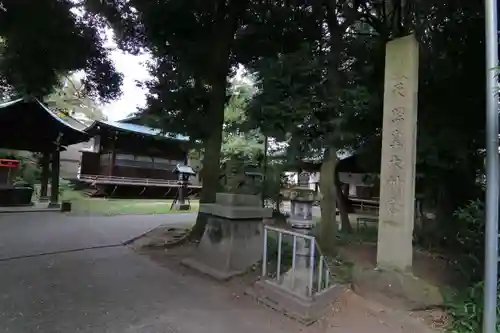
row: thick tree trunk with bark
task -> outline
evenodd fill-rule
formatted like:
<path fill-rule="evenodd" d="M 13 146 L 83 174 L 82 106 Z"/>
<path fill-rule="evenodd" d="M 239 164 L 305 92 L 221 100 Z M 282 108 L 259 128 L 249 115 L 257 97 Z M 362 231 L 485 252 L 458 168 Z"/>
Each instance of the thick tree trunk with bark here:
<path fill-rule="evenodd" d="M 340 181 L 339 172 L 335 169 L 334 173 L 335 189 L 336 196 L 337 200 L 337 203 L 340 215 L 341 223 L 341 231 L 351 233 L 352 231 L 352 227 L 350 223 L 348 210 L 346 204 L 346 199 L 342 191 L 342 185 Z"/>
<path fill-rule="evenodd" d="M 333 251 L 335 238 L 338 228 L 336 218 L 336 195 L 335 176 L 334 174 L 337 163 L 336 151 L 333 149 L 329 149 L 325 154 L 320 171 L 320 180 L 319 185 L 321 193 L 321 200 L 320 204 L 321 212 L 320 235 L 320 240 L 323 250 L 329 252 Z"/>
<path fill-rule="evenodd" d="M 209 134 L 204 143 L 204 157 L 203 162 L 204 176 L 200 200 L 200 204 L 215 202 L 215 200 L 219 177 L 220 163 L 220 153 L 222 142 L 222 134 L 224 118 L 224 112 L 226 101 L 227 78 L 230 68 L 230 61 L 232 46 L 234 42 L 235 34 L 238 28 L 241 19 L 249 3 L 249 0 L 234 0 L 230 1 L 222 0 L 218 0 L 216 3 L 217 12 L 214 19 L 212 35 L 214 39 L 214 45 L 212 49 L 207 51 L 211 52 L 207 66 L 209 74 L 207 78 L 208 83 L 211 87 L 210 106 L 207 119 L 207 126 L 209 130 Z M 202 213 L 198 213 L 197 221 L 190 234 L 190 238 L 194 240 L 199 240 L 203 235 L 207 221 L 206 215 Z"/>
<path fill-rule="evenodd" d="M 212 104 L 209 111 L 211 120 L 211 132 L 204 142 L 204 153 L 202 165 L 203 173 L 203 181 L 200 199 L 200 204 L 207 203 L 211 203 L 215 202 L 219 178 L 220 166 L 220 153 L 222 142 L 222 131 L 224 116 L 224 112 L 226 92 L 225 86 L 226 80 L 225 75 L 223 81 L 219 79 L 218 86 L 213 86 L 213 90 Z M 191 240 L 200 240 L 204 232 L 207 221 L 207 216 L 202 213 L 198 213 L 195 225 L 191 231 L 190 236 Z"/>
<path fill-rule="evenodd" d="M 325 18 L 329 34 L 328 39 L 330 47 L 328 53 L 329 62 L 327 76 L 331 92 L 340 96 L 343 88 L 343 84 L 347 79 L 341 69 L 342 61 L 341 55 L 343 48 L 340 46 L 344 44 L 343 37 L 347 29 L 355 20 L 359 14 L 355 8 L 349 10 L 350 7 L 346 6 L 347 1 L 341 2 L 322 1 L 323 7 L 321 11 L 325 10 L 326 14 Z M 346 201 L 342 193 L 342 187 L 336 169 L 338 160 L 335 149 L 330 148 L 329 153 L 325 158 L 321 171 L 320 186 L 330 187 L 326 189 L 331 197 L 328 200 L 334 204 L 333 211 L 327 209 L 327 218 L 333 221 L 336 228 L 336 209 L 335 205 L 338 204 L 341 221 L 342 231 L 352 232 L 352 230 L 349 219 Z M 341 4 L 344 9 L 343 11 L 346 15 L 343 20 L 339 20 L 337 14 L 337 9 Z M 337 102 L 333 109 L 340 115 L 341 104 Z M 336 133 L 332 133 L 334 137 L 340 138 L 337 142 L 342 145 L 341 136 Z M 323 173 L 328 174 L 327 185 L 323 180 Z M 322 187 L 320 192 L 325 193 Z M 327 204 L 322 202 L 322 206 Z M 333 214 L 333 219 L 330 215 Z"/>
<path fill-rule="evenodd" d="M 354 210 L 352 205 L 352 201 L 353 200 L 349 199 L 349 184 L 342 184 L 342 192 L 341 190 L 342 198 L 343 202 L 346 208 L 347 213 L 350 214 L 354 212 Z"/>

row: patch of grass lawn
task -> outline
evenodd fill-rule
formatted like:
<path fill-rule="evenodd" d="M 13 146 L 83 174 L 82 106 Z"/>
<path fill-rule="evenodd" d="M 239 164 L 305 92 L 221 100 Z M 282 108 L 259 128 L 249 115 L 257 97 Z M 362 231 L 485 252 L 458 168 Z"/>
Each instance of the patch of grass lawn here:
<path fill-rule="evenodd" d="M 167 214 L 190 213 L 197 212 L 199 205 L 198 201 L 191 200 L 191 209 L 187 211 L 182 211 L 170 210 L 172 200 L 164 200 L 158 199 L 154 200 L 146 199 L 119 199 L 93 198 L 89 197 L 78 191 L 72 190 L 64 190 L 61 195 L 61 199 L 72 202 L 72 214 L 79 215 L 101 215 L 108 216 L 117 215 L 140 214 L 144 215 L 151 214 Z"/>

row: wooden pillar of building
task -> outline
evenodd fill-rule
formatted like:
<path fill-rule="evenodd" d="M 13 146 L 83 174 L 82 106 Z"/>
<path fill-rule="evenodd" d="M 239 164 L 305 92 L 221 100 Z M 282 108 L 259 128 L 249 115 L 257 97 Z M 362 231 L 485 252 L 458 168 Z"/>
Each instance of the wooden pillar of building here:
<path fill-rule="evenodd" d="M 114 149 L 113 149 L 110 156 L 110 161 L 108 173 L 108 176 L 113 176 L 114 166 L 115 168 L 116 157 L 116 153 Z"/>
<path fill-rule="evenodd" d="M 115 148 L 116 138 L 118 137 L 114 133 L 112 138 L 111 145 L 110 161 L 109 165 L 108 176 L 113 176 L 113 171 L 115 166 L 116 158 L 116 152 Z"/>
<path fill-rule="evenodd" d="M 60 150 L 56 150 L 52 153 L 51 166 L 51 183 L 50 200 L 49 207 L 57 207 L 59 204 L 59 187 L 60 165 Z"/>
<path fill-rule="evenodd" d="M 49 171 L 50 157 L 50 153 L 48 152 L 43 152 L 43 154 L 41 160 L 41 176 L 40 180 L 41 184 L 39 199 L 40 202 L 46 202 L 49 200 L 48 193 Z"/>

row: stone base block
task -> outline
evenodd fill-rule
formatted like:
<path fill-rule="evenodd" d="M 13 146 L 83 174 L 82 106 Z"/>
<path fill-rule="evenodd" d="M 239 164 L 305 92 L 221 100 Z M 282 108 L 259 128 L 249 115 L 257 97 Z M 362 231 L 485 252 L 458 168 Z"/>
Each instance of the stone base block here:
<path fill-rule="evenodd" d="M 410 272 L 401 272 L 361 267 L 356 267 L 353 271 L 353 290 L 360 295 L 373 299 L 386 306 L 392 307 L 403 308 L 407 310 L 412 310 L 442 305 L 444 301 L 439 288 L 420 278 L 415 276 Z"/>
<path fill-rule="evenodd" d="M 213 267 L 211 267 L 199 261 L 194 258 L 185 258 L 180 263 L 192 269 L 196 270 L 213 278 L 220 281 L 226 281 L 238 275 L 245 273 L 245 271 L 225 271 L 219 270 Z"/>
<path fill-rule="evenodd" d="M 72 203 L 68 201 L 62 201 L 61 205 L 60 206 L 61 212 L 71 212 L 72 208 Z"/>
<path fill-rule="evenodd" d="M 48 205 L 48 208 L 60 208 L 61 206 L 61 204 L 59 203 L 50 202 Z"/>
<path fill-rule="evenodd" d="M 216 193 L 216 203 L 225 206 L 240 206 L 261 207 L 261 197 L 257 195 L 245 194 L 223 193 Z"/>
<path fill-rule="evenodd" d="M 235 220 L 244 219 L 250 220 L 251 219 L 258 219 L 267 218 L 272 216 L 272 208 L 265 208 L 250 206 L 227 206 L 216 203 L 217 204 L 200 204 L 199 212 L 209 215 L 219 216 L 223 218 Z"/>
<path fill-rule="evenodd" d="M 334 285 L 312 297 L 305 297 L 291 292 L 277 284 L 266 280 L 261 280 L 256 282 L 253 288 L 247 290 L 247 294 L 255 298 L 260 302 L 297 320 L 300 322 L 308 325 L 314 322 L 324 315 L 331 307 L 333 302 L 345 291 L 344 287 L 339 285 Z"/>
<path fill-rule="evenodd" d="M 263 233 L 262 218 L 258 219 L 242 219 L 237 220 L 211 215 L 207 215 L 207 224 L 202 238 L 191 260 L 186 260 L 185 264 L 219 279 L 226 279 L 247 270 L 262 259 L 263 241 L 262 237 Z"/>

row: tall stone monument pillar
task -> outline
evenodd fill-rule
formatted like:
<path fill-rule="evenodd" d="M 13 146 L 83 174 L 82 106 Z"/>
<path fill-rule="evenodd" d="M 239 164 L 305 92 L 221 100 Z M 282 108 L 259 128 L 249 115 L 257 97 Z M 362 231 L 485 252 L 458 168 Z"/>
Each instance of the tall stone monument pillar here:
<path fill-rule="evenodd" d="M 416 143 L 417 127 L 417 107 L 419 47 L 414 35 L 410 35 L 387 43 L 386 50 L 383 118 L 382 150 L 380 184 L 380 200 L 377 263 L 380 268 L 393 269 L 403 271 L 411 268 L 413 251 L 412 246 L 412 241 L 414 222 Z"/>

